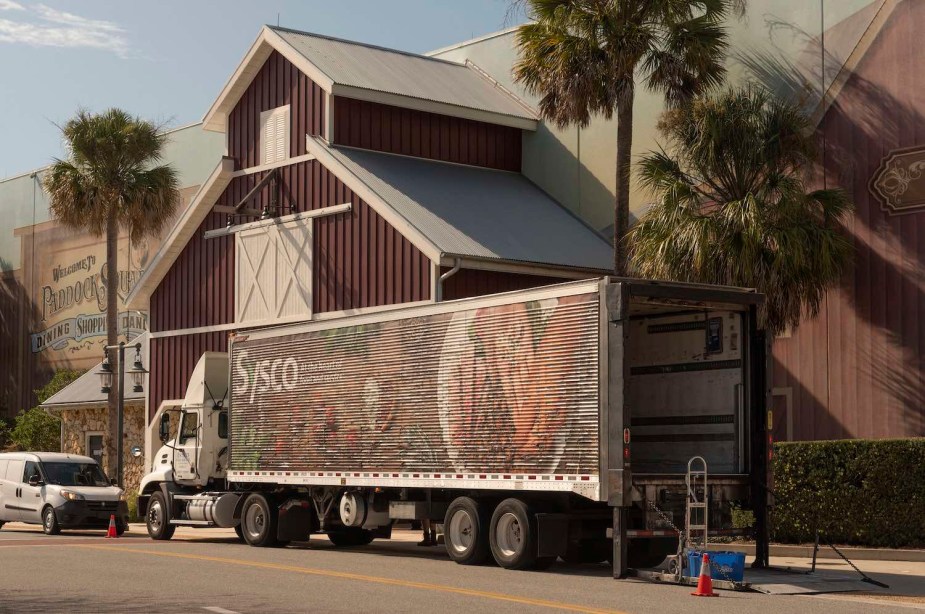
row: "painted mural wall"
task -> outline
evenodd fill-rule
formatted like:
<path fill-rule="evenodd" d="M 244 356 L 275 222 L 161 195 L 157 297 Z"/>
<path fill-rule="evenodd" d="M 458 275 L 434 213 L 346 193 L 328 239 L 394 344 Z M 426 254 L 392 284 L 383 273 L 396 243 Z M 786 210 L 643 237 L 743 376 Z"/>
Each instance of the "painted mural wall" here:
<path fill-rule="evenodd" d="M 9 223 L 0 229 L 0 391 L 0 417 L 12 415 L 35 404 L 33 390 L 45 384 L 56 369 L 66 368 L 84 370 L 92 367 L 101 360 L 106 338 L 106 251 L 104 238 L 64 228 L 51 219 L 47 200 L 41 188 L 42 168 L 35 172 L 0 182 L 0 216 Z M 223 136 L 203 131 L 198 124 L 170 132 L 166 160 L 177 168 L 182 186 L 180 212 L 190 202 L 201 182 L 220 157 L 224 147 Z M 121 236 L 118 249 L 119 279 L 118 292 L 121 303 L 141 276 L 160 244 L 159 236 L 132 244 L 126 236 Z M 119 310 L 119 332 L 130 340 L 148 328 L 148 312 Z"/>

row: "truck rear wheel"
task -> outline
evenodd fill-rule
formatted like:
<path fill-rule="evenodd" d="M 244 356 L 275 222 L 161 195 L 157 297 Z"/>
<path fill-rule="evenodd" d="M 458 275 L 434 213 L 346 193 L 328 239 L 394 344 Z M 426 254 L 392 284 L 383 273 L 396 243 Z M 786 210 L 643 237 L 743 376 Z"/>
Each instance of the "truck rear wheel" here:
<path fill-rule="evenodd" d="M 155 492 L 150 499 L 145 516 L 147 530 L 150 537 L 155 540 L 167 540 L 171 539 L 177 526 L 170 524 L 171 514 L 164 495 L 160 492 Z"/>
<path fill-rule="evenodd" d="M 444 526 L 445 547 L 450 558 L 457 563 L 464 565 L 478 565 L 484 563 L 490 555 L 489 534 L 490 516 L 485 512 L 484 507 L 470 497 L 459 497 L 452 501 L 446 512 Z"/>
<path fill-rule="evenodd" d="M 259 547 L 271 547 L 277 544 L 276 534 L 277 526 L 276 510 L 262 494 L 253 493 L 246 499 L 241 512 L 241 525 L 244 538 L 249 545 Z"/>
<path fill-rule="evenodd" d="M 346 527 L 343 529 L 326 533 L 328 538 L 335 547 L 350 547 L 368 545 L 373 541 L 374 537 L 371 531 L 357 527 Z"/>
<path fill-rule="evenodd" d="M 535 516 L 525 503 L 518 499 L 510 498 L 501 502 L 493 513 L 490 525 L 490 546 L 493 557 L 500 566 L 509 569 L 527 569 L 533 567 L 537 559 L 537 530 Z"/>

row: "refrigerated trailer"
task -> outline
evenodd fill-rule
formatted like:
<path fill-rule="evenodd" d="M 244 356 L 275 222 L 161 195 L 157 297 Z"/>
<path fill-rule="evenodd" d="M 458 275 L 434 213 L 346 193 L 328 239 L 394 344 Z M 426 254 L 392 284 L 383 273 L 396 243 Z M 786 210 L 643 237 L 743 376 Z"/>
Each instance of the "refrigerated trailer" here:
<path fill-rule="evenodd" d="M 459 564 L 477 564 L 493 559 L 504 568 L 544 567 L 560 557 L 570 561 L 612 562 L 615 576 L 655 565 L 676 551 L 690 495 L 707 502 L 710 535 L 751 531 L 758 542 L 756 564 L 767 561 L 768 340 L 756 323 L 762 296 L 748 289 L 613 278 L 603 278 L 467 299 L 396 308 L 293 325 L 241 331 L 231 336 L 228 353 L 204 353 L 181 403 L 162 405 L 152 421 L 163 443 L 142 483 L 138 505 L 153 539 L 169 539 L 177 525 L 234 527 L 241 539 L 254 546 L 275 546 L 325 533 L 336 547 L 356 546 L 390 536 L 395 521 L 427 519 L 442 525 L 447 552 Z M 689 492 L 686 477 L 690 458 L 702 457 L 709 468 L 709 483 L 698 492 Z M 753 512 L 752 528 L 732 526 L 733 506 Z"/>

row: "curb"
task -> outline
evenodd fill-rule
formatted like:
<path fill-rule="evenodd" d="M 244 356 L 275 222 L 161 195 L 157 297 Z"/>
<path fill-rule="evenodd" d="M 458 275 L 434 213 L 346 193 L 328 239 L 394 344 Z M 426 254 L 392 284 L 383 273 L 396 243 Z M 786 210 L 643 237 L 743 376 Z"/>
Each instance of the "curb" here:
<path fill-rule="evenodd" d="M 846 557 L 852 560 L 891 561 L 914 562 L 925 562 L 925 550 L 883 549 L 873 548 L 839 547 Z M 770 544 L 770 556 L 779 557 L 813 558 L 813 546 Z M 748 555 L 754 555 L 755 549 L 754 544 L 712 544 L 712 548 L 744 553 Z M 817 559 L 833 559 L 840 560 L 841 557 L 830 548 L 821 544 L 817 555 Z"/>

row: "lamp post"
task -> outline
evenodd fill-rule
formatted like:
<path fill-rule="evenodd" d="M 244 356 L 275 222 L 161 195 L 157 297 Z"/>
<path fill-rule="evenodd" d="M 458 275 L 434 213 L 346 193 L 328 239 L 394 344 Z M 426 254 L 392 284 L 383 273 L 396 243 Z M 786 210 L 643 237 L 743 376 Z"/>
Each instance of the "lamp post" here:
<path fill-rule="evenodd" d="M 118 420 L 117 431 L 117 478 L 119 487 L 123 487 L 123 440 L 124 434 L 125 350 L 126 346 L 125 342 L 121 342 L 117 345 L 104 347 L 104 359 L 100 369 L 97 373 L 100 378 L 101 392 L 107 394 L 111 391 L 113 383 L 113 371 L 109 359 L 109 350 L 118 350 L 118 392 L 117 415 Z M 141 359 L 141 343 L 135 343 L 134 347 L 136 351 L 133 367 L 129 371 L 133 384 L 133 392 L 143 392 L 143 377 L 148 371 L 144 369 Z"/>

